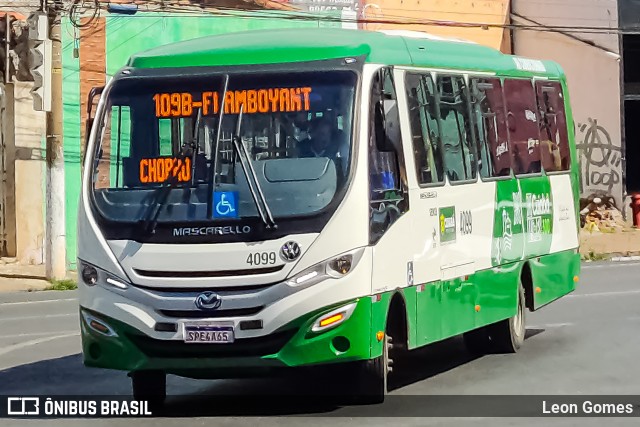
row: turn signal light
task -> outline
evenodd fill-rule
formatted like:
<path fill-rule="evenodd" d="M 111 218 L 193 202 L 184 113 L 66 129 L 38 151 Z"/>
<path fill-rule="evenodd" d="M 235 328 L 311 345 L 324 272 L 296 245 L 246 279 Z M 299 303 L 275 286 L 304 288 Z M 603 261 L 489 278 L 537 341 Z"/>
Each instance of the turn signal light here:
<path fill-rule="evenodd" d="M 108 328 L 104 325 L 95 320 L 91 320 L 89 325 L 95 330 L 104 334 L 108 334 L 110 332 Z"/>
<path fill-rule="evenodd" d="M 311 329 L 314 332 L 318 332 L 326 330 L 337 326 L 341 324 L 348 319 L 349 319 L 356 307 L 356 303 L 355 302 L 342 307 L 341 307 L 323 315 L 316 320 L 313 325 Z"/>
<path fill-rule="evenodd" d="M 87 325 L 94 331 L 109 337 L 118 337 L 117 333 L 106 323 L 83 310 L 82 309 L 81 313 L 84 320 Z"/>
<path fill-rule="evenodd" d="M 320 327 L 325 327 L 341 321 L 344 317 L 343 313 L 339 313 L 332 316 L 322 319 L 321 319 L 319 323 Z"/>

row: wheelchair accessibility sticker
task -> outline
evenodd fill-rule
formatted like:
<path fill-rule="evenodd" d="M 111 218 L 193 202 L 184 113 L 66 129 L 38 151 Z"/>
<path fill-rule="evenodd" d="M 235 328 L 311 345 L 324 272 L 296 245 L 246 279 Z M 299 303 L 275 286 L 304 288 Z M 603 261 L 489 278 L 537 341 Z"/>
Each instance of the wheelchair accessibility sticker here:
<path fill-rule="evenodd" d="M 238 207 L 238 199 L 237 192 L 214 192 L 213 203 L 213 214 L 214 218 L 238 218 L 238 213 L 237 211 Z"/>

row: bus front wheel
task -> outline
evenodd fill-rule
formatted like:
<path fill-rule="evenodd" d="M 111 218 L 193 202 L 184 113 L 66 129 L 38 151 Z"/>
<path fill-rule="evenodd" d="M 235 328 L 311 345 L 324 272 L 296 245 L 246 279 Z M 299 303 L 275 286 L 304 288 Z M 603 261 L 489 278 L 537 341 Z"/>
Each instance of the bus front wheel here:
<path fill-rule="evenodd" d="M 374 404 L 383 403 L 388 390 L 388 381 L 389 373 L 393 371 L 394 346 L 393 336 L 386 332 L 384 339 L 384 343 L 382 355 L 374 359 L 359 362 L 358 375 L 355 382 L 357 386 L 353 397 L 357 403 L 368 404 Z"/>
<path fill-rule="evenodd" d="M 151 409 L 157 409 L 163 405 L 166 398 L 166 374 L 161 371 L 136 371 L 129 373 L 132 383 L 132 389 L 134 400 L 147 401 Z"/>

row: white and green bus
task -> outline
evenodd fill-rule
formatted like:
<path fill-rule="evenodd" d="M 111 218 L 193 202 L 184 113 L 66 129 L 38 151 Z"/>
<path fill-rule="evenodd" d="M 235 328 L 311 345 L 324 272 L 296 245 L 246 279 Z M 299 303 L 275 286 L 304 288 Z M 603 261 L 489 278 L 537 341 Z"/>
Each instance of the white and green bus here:
<path fill-rule="evenodd" d="M 195 378 L 229 378 L 311 366 L 349 366 L 351 392 L 379 402 L 385 397 L 394 359 L 406 352 L 462 333 L 471 352 L 516 352 L 525 340 L 525 315 L 573 291 L 578 280 L 578 173 L 573 122 L 565 75 L 556 63 L 511 56 L 473 43 L 412 32 L 376 32 L 330 29 L 300 29 L 228 34 L 172 44 L 136 54 L 107 84 L 90 95 L 100 95 L 95 117 L 90 119 L 78 223 L 78 264 L 84 364 L 130 372 L 134 396 L 160 403 L 166 398 L 166 374 Z"/>

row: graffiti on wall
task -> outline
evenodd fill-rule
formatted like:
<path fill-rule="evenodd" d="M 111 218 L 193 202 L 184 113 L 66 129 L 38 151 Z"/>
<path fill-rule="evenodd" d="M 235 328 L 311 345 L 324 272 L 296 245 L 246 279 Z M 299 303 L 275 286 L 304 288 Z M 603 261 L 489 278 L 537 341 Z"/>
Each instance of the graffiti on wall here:
<path fill-rule="evenodd" d="M 576 137 L 580 168 L 580 185 L 581 193 L 603 190 L 612 195 L 614 187 L 621 185 L 621 170 L 622 156 L 621 147 L 614 145 L 607 129 L 598 123 L 597 119 L 588 118 L 586 123 L 578 123 Z"/>

